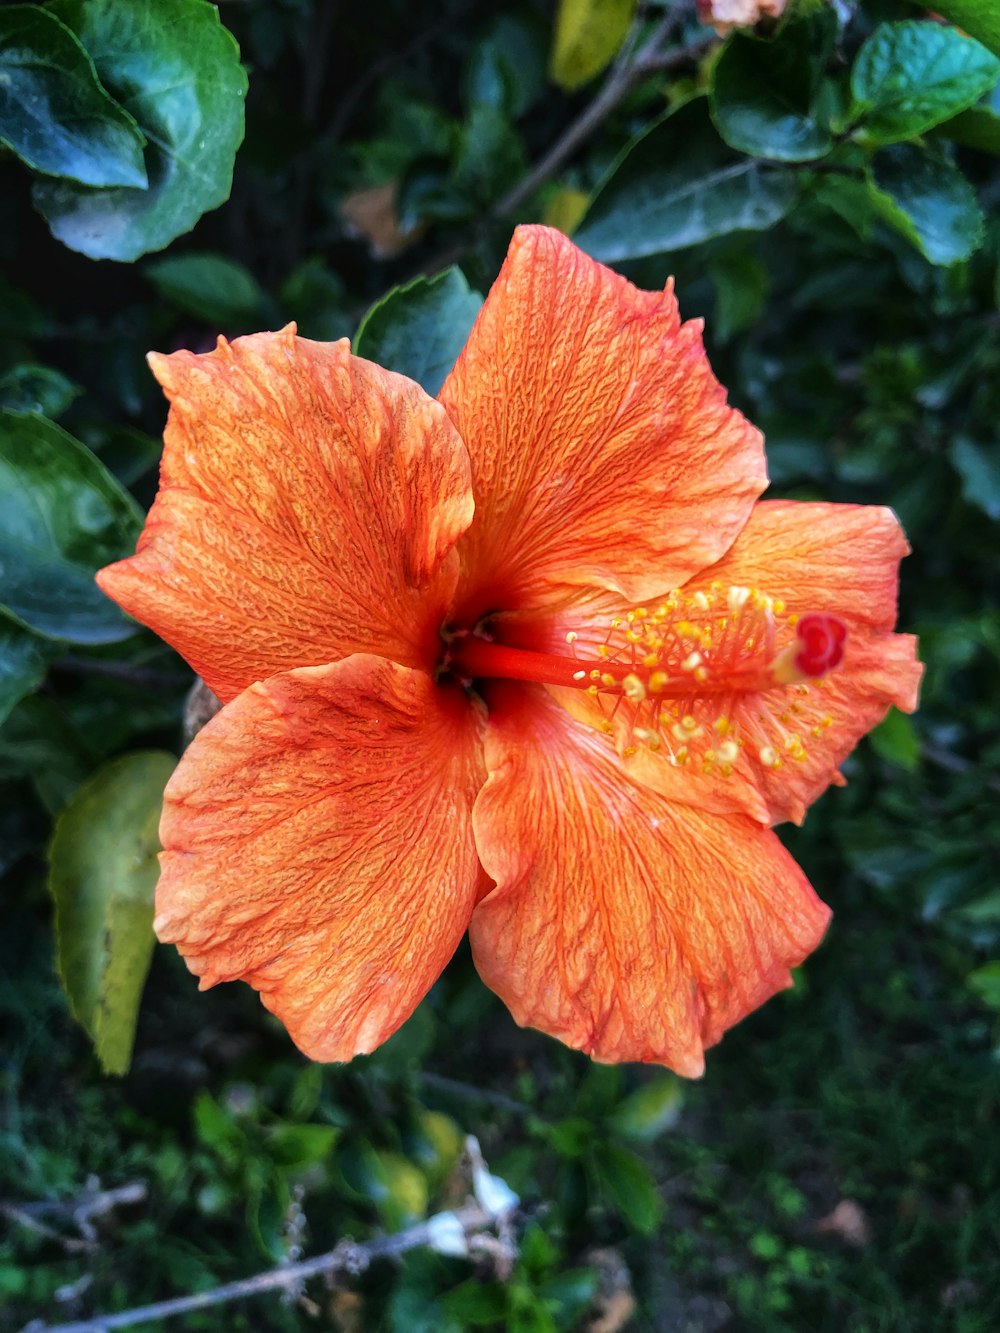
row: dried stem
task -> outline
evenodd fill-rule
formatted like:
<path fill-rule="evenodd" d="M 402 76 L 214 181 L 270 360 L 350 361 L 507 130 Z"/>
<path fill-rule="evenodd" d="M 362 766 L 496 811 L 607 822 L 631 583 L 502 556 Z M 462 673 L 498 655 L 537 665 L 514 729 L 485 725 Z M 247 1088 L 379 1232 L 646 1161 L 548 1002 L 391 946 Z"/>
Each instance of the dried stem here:
<path fill-rule="evenodd" d="M 653 30 L 645 46 L 635 54 L 640 29 L 638 20 L 597 96 L 570 125 L 520 182 L 498 202 L 493 211 L 496 216 L 503 217 L 514 213 L 543 185 L 548 182 L 585 141 L 598 129 L 608 116 L 641 81 L 652 74 L 676 68 L 696 60 L 713 44 L 714 37 L 704 37 L 681 48 L 667 49 L 665 45 L 689 10 L 688 4 L 668 10 Z"/>
<path fill-rule="evenodd" d="M 324 1255 L 296 1262 L 285 1262 L 278 1268 L 205 1291 L 81 1321 L 52 1325 L 36 1319 L 24 1328 L 21 1333 L 103 1333 L 212 1307 L 262 1293 L 282 1291 L 293 1300 L 301 1295 L 302 1284 L 311 1277 L 324 1276 L 328 1282 L 339 1277 L 357 1277 L 375 1260 L 399 1255 L 424 1245 L 443 1253 L 472 1258 L 488 1258 L 499 1280 L 509 1277 L 517 1253 L 513 1227 L 518 1198 L 504 1182 L 488 1173 L 477 1139 L 470 1135 L 464 1144 L 474 1197 L 462 1208 L 440 1213 L 401 1232 L 360 1243 L 345 1238 Z M 101 1196 L 131 1202 L 133 1186 Z M 87 1217 L 94 1215 L 94 1201 L 87 1195 Z M 78 1206 L 73 1214 L 83 1230 L 85 1223 Z"/>

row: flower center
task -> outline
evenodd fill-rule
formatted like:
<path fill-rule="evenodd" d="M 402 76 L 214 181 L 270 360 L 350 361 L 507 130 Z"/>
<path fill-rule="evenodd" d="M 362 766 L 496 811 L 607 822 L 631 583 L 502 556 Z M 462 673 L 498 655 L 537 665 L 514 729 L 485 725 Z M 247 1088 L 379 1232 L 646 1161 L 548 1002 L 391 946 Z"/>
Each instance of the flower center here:
<path fill-rule="evenodd" d="M 755 589 L 716 583 L 704 590 L 674 592 L 655 607 L 639 607 L 612 618 L 605 633 L 583 629 L 566 634 L 567 653 L 536 652 L 499 643 L 480 631 L 462 631 L 449 635 L 443 668 L 466 681 L 497 679 L 534 682 L 586 691 L 594 701 L 603 731 L 621 735 L 626 755 L 641 747 L 663 752 L 674 764 L 700 763 L 703 770 L 728 776 L 747 742 L 764 767 L 779 768 L 785 758 L 802 761 L 807 753 L 798 720 L 817 737 L 831 722 L 803 704 L 803 697 L 842 661 L 847 632 L 844 622 L 829 613 L 788 614 L 783 603 Z M 732 717 L 740 700 L 752 695 L 773 695 L 779 709 L 766 708 L 752 737 L 738 734 Z"/>

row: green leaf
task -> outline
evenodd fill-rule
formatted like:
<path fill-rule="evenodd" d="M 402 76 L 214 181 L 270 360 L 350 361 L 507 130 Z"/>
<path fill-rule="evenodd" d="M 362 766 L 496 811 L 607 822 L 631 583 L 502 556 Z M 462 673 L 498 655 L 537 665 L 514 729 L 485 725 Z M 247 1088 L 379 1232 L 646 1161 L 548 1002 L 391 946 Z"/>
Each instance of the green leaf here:
<path fill-rule="evenodd" d="M 4 722 L 18 702 L 38 686 L 44 678 L 50 664 L 59 650 L 48 641 L 40 639 L 0 616 L 0 725 Z"/>
<path fill-rule="evenodd" d="M 36 413 L 52 418 L 60 416 L 83 391 L 59 371 L 46 366 L 29 363 L 23 363 L 14 366 L 0 377 L 0 410 L 22 413 Z"/>
<path fill-rule="evenodd" d="M 995 54 L 1000 56 L 1000 0 L 935 0 L 933 8 L 988 47 Z"/>
<path fill-rule="evenodd" d="M 618 1134 L 637 1142 L 650 1142 L 677 1123 L 684 1104 L 684 1089 L 681 1080 L 671 1074 L 661 1074 L 643 1085 L 622 1102 L 609 1121 L 610 1127 Z"/>
<path fill-rule="evenodd" d="M 619 51 L 628 32 L 637 7 L 637 0 L 560 0 L 550 64 L 550 74 L 553 81 L 567 92 L 577 89 L 603 71 Z"/>
<path fill-rule="evenodd" d="M 138 629 L 92 582 L 96 569 L 131 552 L 142 521 L 137 505 L 91 452 L 56 425 L 42 417 L 2 412 L 0 416 L 0 607 L 22 625 L 46 637 L 84 645 L 113 643 L 131 636 Z"/>
<path fill-rule="evenodd" d="M 932 264 L 947 265 L 966 259 L 978 248 L 983 236 L 984 220 L 972 186 L 950 162 L 912 145 L 899 145 L 877 154 L 873 160 L 869 185 L 872 201 L 880 216 L 909 240 Z"/>
<path fill-rule="evenodd" d="M 980 1001 L 991 1008 L 1000 1010 L 1000 961 L 993 961 L 976 969 L 966 977 L 966 983 Z"/>
<path fill-rule="evenodd" d="M 994 521 L 1000 521 L 1000 462 L 995 445 L 991 447 L 978 444 L 966 437 L 960 435 L 952 443 L 949 451 L 951 460 L 962 481 L 962 493 L 967 502 L 977 507 Z"/>
<path fill-rule="evenodd" d="M 711 97 L 712 118 L 721 136 L 731 147 L 748 154 L 783 161 L 805 161 L 823 156 L 834 146 L 829 129 L 817 119 L 814 104 L 819 75 L 827 59 L 837 24 L 824 22 L 787 23 L 776 38 L 767 42 L 735 32 L 714 67 Z"/>
<path fill-rule="evenodd" d="M 764 307 L 769 289 L 769 272 L 756 256 L 746 253 L 714 255 L 706 264 L 708 274 L 716 290 L 715 317 L 711 324 L 712 335 L 720 343 L 725 343 L 736 333 L 751 326 L 759 317 Z"/>
<path fill-rule="evenodd" d="M 708 116 L 706 99 L 699 98 L 672 112 L 667 112 L 628 145 L 601 184 L 573 240 L 594 257 L 608 263 L 676 250 L 734 231 L 766 229 L 781 219 L 790 208 L 797 192 L 792 171 L 736 155 L 717 135 Z"/>
<path fill-rule="evenodd" d="M 887 144 L 915 137 L 970 106 L 1000 78 L 1000 61 L 980 43 L 950 27 L 927 21 L 914 20 L 880 25 L 862 47 L 852 68 L 851 89 L 855 104 L 853 117 L 862 116 L 864 133 L 869 142 Z"/>
<path fill-rule="evenodd" d="M 900 767 L 909 772 L 915 771 L 919 766 L 922 749 L 920 738 L 910 717 L 892 707 L 882 723 L 871 732 L 870 739 L 873 748 L 881 758 Z"/>
<path fill-rule="evenodd" d="M 14 4 L 0 9 L 0 143 L 6 144 L 28 166 L 47 175 L 68 178 L 85 186 L 146 188 L 148 182 L 142 155 L 146 140 L 131 116 L 110 97 L 100 83 L 92 60 L 75 35 L 53 13 L 33 5 Z"/>
<path fill-rule="evenodd" d="M 420 277 L 407 284 L 394 288 L 371 308 L 364 317 L 354 340 L 354 353 L 416 380 L 430 395 L 436 395 L 465 343 L 482 303 L 482 296 L 470 288 L 464 276 L 456 266 L 430 279 Z"/>
<path fill-rule="evenodd" d="M 103 83 L 114 93 L 146 134 L 149 189 L 88 190 L 67 182 L 36 181 L 34 200 L 58 240 L 90 257 L 130 261 L 147 252 L 162 249 L 176 237 L 190 230 L 204 213 L 226 201 L 230 193 L 235 153 L 243 138 L 246 78 L 233 37 L 221 24 L 215 6 L 201 0 L 58 0 L 52 10 L 77 34 L 91 56 Z"/>
<path fill-rule="evenodd" d="M 662 1201 L 655 1188 L 645 1164 L 632 1153 L 615 1145 L 605 1145 L 593 1159 L 598 1178 L 616 1210 L 639 1234 L 648 1235 L 654 1232 L 662 1217 Z"/>
<path fill-rule="evenodd" d="M 177 762 L 172 754 L 152 751 L 134 752 L 104 765 L 79 789 L 57 821 L 50 852 L 49 888 L 55 903 L 59 972 L 74 1014 L 91 1037 L 104 1072 L 123 1075 L 129 1067 L 140 1000 L 155 941 L 152 930 L 153 894 L 157 879 L 158 825 L 164 787 Z"/>
<path fill-rule="evenodd" d="M 145 272 L 166 301 L 188 314 L 220 327 L 249 324 L 262 319 L 267 303 L 266 295 L 256 279 L 244 265 L 223 256 L 205 253 L 187 253 L 153 261 L 145 267 Z"/>

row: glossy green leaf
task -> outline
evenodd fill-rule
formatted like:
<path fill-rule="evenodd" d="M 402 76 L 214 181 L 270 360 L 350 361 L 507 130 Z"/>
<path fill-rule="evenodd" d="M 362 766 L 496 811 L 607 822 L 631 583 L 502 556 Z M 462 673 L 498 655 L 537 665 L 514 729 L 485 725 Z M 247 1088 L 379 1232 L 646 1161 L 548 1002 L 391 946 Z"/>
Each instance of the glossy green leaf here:
<path fill-rule="evenodd" d="M 229 197 L 235 153 L 243 137 L 246 78 L 233 37 L 221 24 L 216 7 L 203 0 L 56 0 L 52 10 L 76 33 L 92 57 L 101 80 L 139 124 L 149 141 L 146 163 L 151 185 L 145 192 L 126 188 L 93 192 L 66 182 L 40 181 L 35 184 L 34 201 L 60 242 L 91 257 L 130 261 L 147 252 L 161 249 L 176 237 L 190 230 L 203 213 L 220 205 Z"/>
<path fill-rule="evenodd" d="M 650 1142 L 677 1123 L 684 1104 L 684 1086 L 681 1080 L 672 1074 L 660 1074 L 644 1084 L 622 1102 L 610 1119 L 610 1124 L 616 1133 L 637 1142 Z"/>
<path fill-rule="evenodd" d="M 405 285 L 393 289 L 367 312 L 353 341 L 355 353 L 417 381 L 430 395 L 436 395 L 465 343 L 482 303 L 482 296 L 470 288 L 458 267 L 453 267 L 430 279 L 420 277 Z"/>
<path fill-rule="evenodd" d="M 48 175 L 67 178 L 89 187 L 125 186 L 142 190 L 148 183 L 142 155 L 146 140 L 131 116 L 109 96 L 100 83 L 92 60 L 75 35 L 52 12 L 33 5 L 17 4 L 0 8 L 0 144 L 7 144 L 30 168 Z"/>
<path fill-rule="evenodd" d="M 980 1001 L 988 1007 L 1000 1010 L 1000 960 L 990 962 L 976 969 L 967 976 L 966 983 Z"/>
<path fill-rule="evenodd" d="M 936 0 L 932 8 L 950 20 L 986 46 L 995 54 L 1000 56 L 1000 0 Z"/>
<path fill-rule="evenodd" d="M 804 161 L 821 157 L 834 146 L 829 129 L 818 118 L 814 105 L 819 75 L 827 59 L 836 23 L 796 22 L 787 24 L 776 38 L 768 42 L 734 32 L 714 68 L 711 96 L 712 118 L 722 138 L 732 147 L 744 153 L 782 161 Z M 823 11 L 823 18 L 832 17 L 832 11 Z"/>
<path fill-rule="evenodd" d="M 252 323 L 262 319 L 267 303 L 265 293 L 256 279 L 243 264 L 220 255 L 188 252 L 182 255 L 170 256 L 145 265 L 145 272 L 165 300 L 180 310 L 221 328 Z"/>
<path fill-rule="evenodd" d="M 594 1156 L 594 1164 L 598 1178 L 610 1201 L 627 1223 L 642 1235 L 649 1235 L 655 1230 L 662 1216 L 663 1206 L 645 1164 L 631 1152 L 612 1144 L 603 1146 Z"/>
<path fill-rule="evenodd" d="M 44 678 L 50 663 L 59 651 L 55 645 L 30 633 L 0 615 L 0 725 L 4 722 L 17 703 L 40 684 Z"/>
<path fill-rule="evenodd" d="M 75 1015 L 92 1039 L 104 1071 L 121 1075 L 128 1070 L 141 996 L 155 941 L 152 930 L 153 894 L 158 876 L 158 825 L 164 787 L 177 762 L 172 754 L 150 751 L 130 753 L 103 766 L 75 795 L 58 819 L 50 851 L 49 887 L 55 903 L 59 973 Z"/>
<path fill-rule="evenodd" d="M 975 103 L 1000 78 L 1000 61 L 979 42 L 953 28 L 928 21 L 915 20 L 881 25 L 862 46 L 852 70 L 851 81 L 855 118 L 861 118 L 865 136 L 870 142 L 888 144 L 915 137 Z"/>
<path fill-rule="evenodd" d="M 979 509 L 994 521 L 1000 521 L 1000 460 L 995 442 L 988 445 L 977 443 L 964 436 L 958 436 L 952 443 L 949 451 L 952 462 L 962 480 L 962 490 L 965 500 Z"/>
<path fill-rule="evenodd" d="M 550 76 L 563 90 L 572 91 L 587 83 L 608 66 L 620 49 L 628 32 L 637 7 L 637 0 L 560 0 L 550 64 Z"/>
<path fill-rule="evenodd" d="M 725 343 L 735 334 L 751 326 L 759 317 L 765 305 L 769 287 L 769 272 L 759 259 L 749 253 L 717 254 L 706 265 L 708 274 L 716 290 L 716 302 L 715 315 L 710 327 L 713 338 L 720 343 Z"/>
<path fill-rule="evenodd" d="M 871 167 L 870 191 L 873 204 L 881 217 L 902 234 L 933 264 L 948 265 L 968 258 L 980 244 L 983 236 L 984 220 L 972 187 L 960 171 L 949 162 L 913 145 L 898 145 L 876 154 Z"/>
<path fill-rule="evenodd" d="M 573 240 L 594 257 L 608 263 L 681 249 L 734 231 L 766 229 L 781 219 L 791 206 L 797 191 L 792 171 L 740 156 L 722 142 L 711 123 L 705 99 L 699 98 L 657 120 L 650 129 L 631 141 L 600 186 Z"/>
<path fill-rule="evenodd" d="M 112 643 L 131 636 L 138 628 L 99 590 L 93 580 L 95 570 L 132 552 L 141 523 L 141 514 L 133 500 L 92 453 L 56 425 L 42 417 L 2 412 L 0 416 L 0 607 L 22 625 L 46 637 L 84 645 Z"/>
<path fill-rule="evenodd" d="M 893 708 L 880 725 L 871 732 L 870 741 L 876 753 L 883 759 L 909 772 L 915 771 L 919 766 L 922 748 L 920 738 L 910 717 Z"/>
<path fill-rule="evenodd" d="M 81 393 L 81 389 L 58 370 L 46 366 L 29 363 L 21 363 L 0 375 L 0 410 L 22 413 L 36 413 L 52 418 L 60 416 Z"/>

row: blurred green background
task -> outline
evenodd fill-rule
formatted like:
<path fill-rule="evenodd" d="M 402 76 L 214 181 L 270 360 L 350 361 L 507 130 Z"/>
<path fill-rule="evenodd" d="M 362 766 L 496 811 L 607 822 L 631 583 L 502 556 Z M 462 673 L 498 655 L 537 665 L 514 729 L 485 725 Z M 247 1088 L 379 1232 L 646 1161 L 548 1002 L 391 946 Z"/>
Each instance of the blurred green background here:
<path fill-rule="evenodd" d="M 721 38 L 686 4 L 383 1 L 366 9 L 326 0 L 179 0 L 59 0 L 54 6 L 0 5 L 0 893 L 0 1010 L 6 1022 L 0 1081 L 0 1326 L 64 1322 L 214 1286 L 354 1237 L 398 1230 L 464 1198 L 463 1135 L 476 1134 L 489 1164 L 523 1199 L 514 1274 L 419 1249 L 332 1292 L 313 1282 L 302 1299 L 260 1298 L 148 1327 L 199 1330 L 669 1330 L 990 1331 L 1000 1326 L 1000 1145 L 997 1134 L 1000 985 L 1000 531 L 999 96 L 1000 3 L 938 3 L 943 21 L 897 0 L 799 0 L 779 23 Z M 188 668 L 91 590 L 92 570 L 130 549 L 155 489 L 164 404 L 142 361 L 146 349 L 195 348 L 292 319 L 313 339 L 352 335 L 373 303 L 358 349 L 437 388 L 502 260 L 514 222 L 544 219 L 645 287 L 675 276 L 683 316 L 705 318 L 708 353 L 733 402 L 765 431 L 774 494 L 893 505 L 915 550 L 902 569 L 901 629 L 919 633 L 928 673 L 918 716 L 892 715 L 847 761 L 848 788 L 829 792 L 785 840 L 836 915 L 828 939 L 787 991 L 729 1035 L 696 1085 L 650 1068 L 602 1068 L 513 1023 L 461 951 L 414 1018 L 382 1051 L 344 1068 L 309 1066 L 243 986 L 200 994 L 173 950 L 156 948 L 144 993 L 158 797 L 181 741 Z M 97 1194 L 130 1187 L 124 1201 L 87 1215 Z"/>

